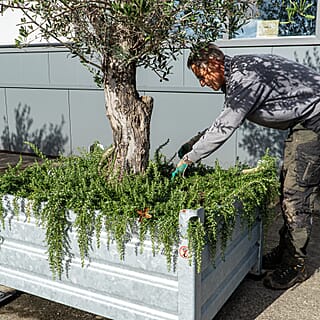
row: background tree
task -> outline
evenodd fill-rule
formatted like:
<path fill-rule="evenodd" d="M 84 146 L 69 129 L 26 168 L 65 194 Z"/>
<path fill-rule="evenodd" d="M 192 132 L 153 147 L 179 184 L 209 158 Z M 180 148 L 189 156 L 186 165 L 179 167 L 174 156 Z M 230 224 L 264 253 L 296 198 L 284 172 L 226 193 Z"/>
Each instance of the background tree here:
<path fill-rule="evenodd" d="M 245 23 L 248 11 L 253 4 L 252 0 L 217 0 L 211 1 L 203 0 L 58 0 L 2 0 L 2 10 L 11 8 L 23 12 L 17 45 L 26 44 L 32 35 L 39 34 L 46 40 L 60 43 L 67 48 L 85 64 L 94 75 L 95 82 L 104 87 L 106 111 L 113 133 L 113 161 L 115 168 L 121 172 L 127 171 L 142 172 L 148 164 L 150 143 L 150 125 L 153 103 L 152 97 L 139 96 L 136 86 L 136 67 L 150 68 L 158 74 L 161 80 L 166 80 L 172 68 L 171 63 L 183 49 L 192 47 L 202 41 L 214 41 L 225 33 L 231 34 Z"/>

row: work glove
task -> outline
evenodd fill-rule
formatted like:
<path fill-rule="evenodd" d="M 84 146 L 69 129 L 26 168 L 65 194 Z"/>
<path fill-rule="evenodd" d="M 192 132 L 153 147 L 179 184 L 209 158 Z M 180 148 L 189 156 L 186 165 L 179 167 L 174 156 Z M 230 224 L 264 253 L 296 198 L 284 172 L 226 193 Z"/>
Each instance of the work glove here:
<path fill-rule="evenodd" d="M 178 151 L 178 155 L 180 159 L 182 159 L 184 155 L 191 151 L 192 149 L 192 145 L 188 142 L 184 144 L 183 144 Z"/>
<path fill-rule="evenodd" d="M 264 169 L 267 164 L 265 160 L 259 160 L 256 167 L 247 169 L 243 169 L 241 172 L 244 174 L 252 173 L 256 173 Z"/>
<path fill-rule="evenodd" d="M 182 145 L 178 151 L 178 155 L 181 160 L 185 154 L 189 153 L 192 149 L 193 145 L 198 141 L 205 132 L 207 130 L 203 130 L 205 131 L 200 132 L 195 136 L 193 137 L 188 141 Z"/>
<path fill-rule="evenodd" d="M 171 176 L 171 180 L 175 180 L 174 179 L 177 175 L 181 175 L 183 176 L 188 166 L 188 163 L 186 162 L 182 159 L 178 164 L 175 170 L 176 171 L 173 171 Z"/>

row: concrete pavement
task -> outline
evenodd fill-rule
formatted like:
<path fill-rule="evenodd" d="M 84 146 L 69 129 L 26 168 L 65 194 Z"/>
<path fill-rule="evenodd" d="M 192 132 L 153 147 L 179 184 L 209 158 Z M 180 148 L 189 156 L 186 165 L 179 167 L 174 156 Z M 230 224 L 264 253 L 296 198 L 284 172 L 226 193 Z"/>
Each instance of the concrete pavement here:
<path fill-rule="evenodd" d="M 306 320 L 320 320 L 320 218 L 317 214 L 314 218 L 311 240 L 308 247 L 308 252 L 307 269 L 310 276 L 304 283 L 297 285 L 290 289 L 276 291 L 268 289 L 263 286 L 262 281 L 247 277 L 233 294 L 214 319 L 215 320 Z M 278 231 L 282 224 L 282 217 L 278 216 L 268 230 L 265 240 L 265 250 L 267 251 L 278 243 Z"/>

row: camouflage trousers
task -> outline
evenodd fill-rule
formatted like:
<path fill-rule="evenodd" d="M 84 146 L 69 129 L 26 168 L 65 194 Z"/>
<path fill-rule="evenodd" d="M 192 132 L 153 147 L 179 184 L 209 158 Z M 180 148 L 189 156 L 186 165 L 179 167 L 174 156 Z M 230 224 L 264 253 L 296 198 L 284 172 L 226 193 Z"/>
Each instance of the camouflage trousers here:
<path fill-rule="evenodd" d="M 319 195 L 320 173 L 320 136 L 314 132 L 306 129 L 299 125 L 292 129 L 285 142 L 284 159 L 281 177 L 282 188 L 281 203 L 284 220 L 284 225 L 280 231 L 280 244 L 284 249 L 284 258 L 288 263 L 297 261 L 304 260 L 306 256 L 306 251 L 311 232 L 312 224 L 312 217 L 315 211 L 319 210 L 316 205 Z"/>

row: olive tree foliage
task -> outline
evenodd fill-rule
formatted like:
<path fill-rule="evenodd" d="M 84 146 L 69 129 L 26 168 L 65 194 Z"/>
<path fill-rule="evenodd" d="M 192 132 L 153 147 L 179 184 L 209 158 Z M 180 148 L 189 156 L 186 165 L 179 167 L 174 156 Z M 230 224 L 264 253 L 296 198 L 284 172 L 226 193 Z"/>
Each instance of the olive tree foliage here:
<path fill-rule="evenodd" d="M 16 41 L 20 45 L 26 45 L 33 34 L 41 34 L 42 39 L 60 43 L 67 48 L 85 64 L 93 74 L 96 82 L 104 88 L 106 111 L 113 133 L 113 146 L 109 154 L 115 169 L 119 171 L 143 172 L 147 165 L 150 145 L 150 123 L 153 105 L 153 98 L 139 95 L 136 86 L 136 67 L 149 68 L 158 74 L 160 80 L 167 80 L 172 68 L 172 63 L 184 48 L 193 48 L 203 42 L 214 41 L 225 33 L 231 34 L 246 22 L 248 11 L 253 4 L 252 0 L 235 1 L 231 0 L 178 0 L 174 1 L 164 0 L 2 0 L 2 10 L 11 9 L 20 11 L 23 15 L 20 28 L 19 37 Z"/>

